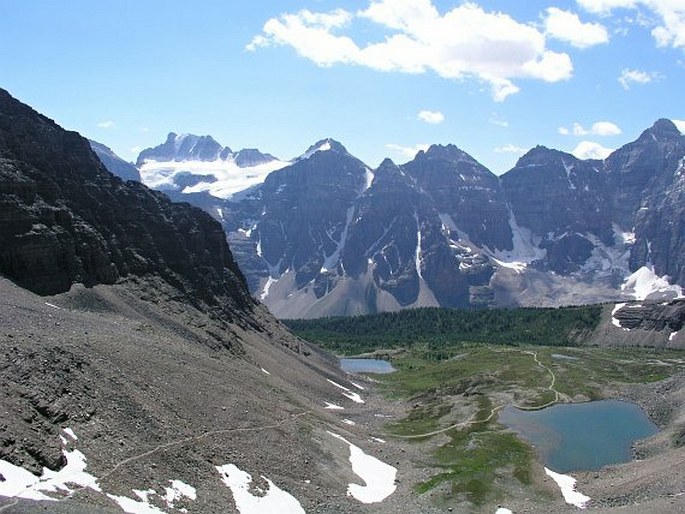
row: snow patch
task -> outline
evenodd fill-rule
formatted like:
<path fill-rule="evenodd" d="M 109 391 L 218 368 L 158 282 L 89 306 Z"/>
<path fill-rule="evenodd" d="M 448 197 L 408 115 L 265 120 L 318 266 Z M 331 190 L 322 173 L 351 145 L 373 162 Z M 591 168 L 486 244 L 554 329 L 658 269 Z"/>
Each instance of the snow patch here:
<path fill-rule="evenodd" d="M 353 421 L 345 418 L 346 419 L 342 419 L 342 422 L 345 424 L 353 426 L 357 424 Z"/>
<path fill-rule="evenodd" d="M 496 514 L 513 514 L 513 512 L 509 509 L 499 507 L 495 513 Z"/>
<path fill-rule="evenodd" d="M 672 332 L 669 337 L 669 341 L 673 341 L 677 336 L 679 332 L 677 331 L 673 332 Z"/>
<path fill-rule="evenodd" d="M 572 476 L 557 473 L 545 467 L 545 473 L 553 479 L 558 485 L 567 504 L 573 505 L 581 509 L 585 509 L 591 498 L 576 491 L 576 481 Z"/>
<path fill-rule="evenodd" d="M 184 498 L 186 498 L 192 501 L 196 500 L 197 496 L 196 489 L 180 480 L 170 480 L 171 486 L 164 489 L 166 493 L 164 498 L 168 507 L 175 508 L 175 503 Z"/>
<path fill-rule="evenodd" d="M 63 428 L 63 432 L 72 440 L 77 442 L 78 438 L 72 429 L 67 427 L 68 428 Z"/>
<path fill-rule="evenodd" d="M 257 496 L 250 493 L 252 478 L 250 474 L 241 470 L 233 464 L 228 464 L 223 466 L 215 466 L 222 480 L 231 490 L 238 510 L 240 514 L 305 514 L 304 510 L 297 499 L 285 491 L 276 486 L 272 481 L 262 475 L 268 486 L 267 490 L 256 489 L 261 495 Z"/>
<path fill-rule="evenodd" d="M 347 239 L 348 232 L 354 213 L 354 206 L 350 206 L 347 211 L 346 219 L 344 227 L 339 240 L 336 242 L 336 247 L 330 256 L 326 257 L 321 269 L 321 273 L 334 269 L 337 265 L 340 258 L 340 254 Z"/>
<path fill-rule="evenodd" d="M 350 381 L 351 384 L 355 387 L 360 390 L 364 390 L 366 389 L 362 386 L 354 382 Z"/>
<path fill-rule="evenodd" d="M 357 403 L 361 403 L 361 404 L 365 403 L 359 394 L 352 391 L 348 388 L 329 379 L 326 380 L 343 391 L 342 394 L 346 397 Z"/>
<path fill-rule="evenodd" d="M 619 227 L 615 222 L 612 226 L 614 233 L 614 239 L 617 244 L 622 244 L 629 245 L 634 244 L 636 240 L 636 236 L 634 232 L 623 231 L 620 226 Z"/>
<path fill-rule="evenodd" d="M 571 172 L 575 166 L 571 165 L 567 165 L 564 159 L 562 157 L 562 163 L 566 173 L 568 183 L 571 190 L 575 190 L 576 188 L 571 179 Z"/>
<path fill-rule="evenodd" d="M 415 266 L 417 274 L 420 279 L 422 278 L 421 265 L 421 251 L 422 253 L 421 241 L 422 235 L 420 222 L 418 218 L 418 215 L 415 211 L 414 216 L 416 222 L 417 230 L 417 242 L 415 254 Z"/>
<path fill-rule="evenodd" d="M 156 494 L 155 490 L 150 489 L 145 491 L 137 490 L 133 490 L 133 493 L 141 500 L 137 500 L 124 496 L 120 496 L 109 494 L 106 496 L 115 502 L 116 502 L 123 511 L 130 514 L 164 514 L 166 513 L 150 503 L 148 496 Z"/>
<path fill-rule="evenodd" d="M 519 226 L 514 218 L 513 214 L 510 214 L 509 225 L 512 231 L 513 239 L 513 250 L 501 250 L 491 251 L 487 246 L 484 248 L 491 259 L 500 266 L 514 270 L 518 273 L 524 271 L 531 262 L 543 259 L 546 255 L 546 250 L 539 247 L 540 238 L 533 235 L 529 229 Z"/>
<path fill-rule="evenodd" d="M 265 369 L 264 368 L 260 368 L 263 373 L 267 375 L 271 375 L 271 373 Z"/>
<path fill-rule="evenodd" d="M 45 305 L 58 310 L 60 310 L 62 309 L 58 306 L 54 304 L 47 302 L 45 302 Z"/>
<path fill-rule="evenodd" d="M 324 402 L 325 404 L 325 409 L 332 410 L 344 410 L 344 407 L 328 402 Z"/>
<path fill-rule="evenodd" d="M 86 472 L 86 457 L 78 450 L 62 450 L 67 462 L 65 467 L 58 471 L 54 471 L 47 468 L 43 468 L 43 474 L 39 477 L 20 467 L 0 459 L 0 474 L 6 479 L 0 482 L 0 496 L 46 501 L 58 501 L 56 497 L 49 496 L 43 493 L 58 493 L 61 497 L 71 495 L 77 488 L 88 488 L 101 493 L 96 477 Z"/>
<path fill-rule="evenodd" d="M 614 307 L 611 314 L 612 316 L 612 324 L 617 327 L 619 328 L 623 328 L 620 322 L 621 321 L 616 318 L 615 319 L 615 314 L 622 308 L 627 304 L 624 303 L 619 303 L 614 305 Z"/>
<path fill-rule="evenodd" d="M 263 301 L 268 297 L 271 286 L 279 280 L 272 277 L 273 276 L 269 276 L 265 284 L 262 292 L 260 295 L 260 301 Z"/>
<path fill-rule="evenodd" d="M 665 296 L 679 298 L 683 297 L 682 287 L 678 285 L 672 285 L 668 282 L 669 276 L 658 276 L 651 265 L 647 265 L 642 267 L 629 276 L 621 287 L 621 290 L 633 295 L 638 300 L 644 300 L 651 296 Z"/>
<path fill-rule="evenodd" d="M 375 176 L 372 170 L 366 167 L 365 172 L 365 183 L 363 188 L 362 193 L 369 189 L 372 185 L 373 182 L 375 178 Z"/>
<path fill-rule="evenodd" d="M 317 147 L 312 148 L 300 156 L 297 160 L 305 160 L 310 158 L 316 153 L 320 151 L 328 151 L 332 149 L 331 144 L 329 140 L 326 140 Z"/>
<path fill-rule="evenodd" d="M 352 465 L 352 469 L 355 474 L 361 478 L 365 485 L 361 486 L 357 484 L 348 484 L 348 495 L 363 503 L 377 503 L 382 501 L 393 493 L 396 488 L 395 480 L 397 472 L 397 469 L 372 456 L 366 454 L 358 447 L 354 445 L 341 436 L 332 432 L 328 432 L 329 435 L 349 445 L 350 451 L 350 455 L 349 459 Z"/>
<path fill-rule="evenodd" d="M 375 437 L 371 437 L 371 439 L 372 441 L 384 444 L 386 443 L 386 441 L 380 438 Z"/>

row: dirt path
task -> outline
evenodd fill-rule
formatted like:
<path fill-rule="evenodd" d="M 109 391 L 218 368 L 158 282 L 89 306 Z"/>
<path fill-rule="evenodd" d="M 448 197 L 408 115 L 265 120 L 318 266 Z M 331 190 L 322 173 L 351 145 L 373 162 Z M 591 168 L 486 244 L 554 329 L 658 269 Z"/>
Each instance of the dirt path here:
<path fill-rule="evenodd" d="M 122 460 L 116 464 L 108 471 L 97 478 L 98 482 L 105 480 L 123 467 L 131 463 L 172 447 L 195 442 L 205 438 L 223 434 L 241 432 L 256 432 L 279 428 L 285 424 L 310 414 L 312 410 L 307 410 L 282 419 L 272 424 L 253 427 L 233 428 L 215 430 L 203 432 L 199 435 L 184 438 L 159 445 L 147 451 L 127 458 Z M 12 500 L 8 503 L 0 506 L 0 513 L 18 504 L 18 500 L 11 496 L 6 498 Z M 75 488 L 71 494 L 86 488 L 81 486 Z M 40 485 L 42 480 L 35 485 Z"/>

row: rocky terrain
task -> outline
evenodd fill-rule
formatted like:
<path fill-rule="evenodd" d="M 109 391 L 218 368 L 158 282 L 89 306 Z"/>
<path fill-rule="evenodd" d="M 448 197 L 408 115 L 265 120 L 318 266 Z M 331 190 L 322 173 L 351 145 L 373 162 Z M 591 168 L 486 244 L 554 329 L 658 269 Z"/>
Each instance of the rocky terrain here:
<path fill-rule="evenodd" d="M 347 494 L 348 484 L 359 479 L 350 465 L 351 442 L 375 453 L 366 429 L 343 423 L 339 414 L 326 408 L 327 403 L 355 409 L 362 400 L 332 357 L 293 336 L 250 296 L 219 223 L 189 204 L 173 204 L 165 196 L 135 182 L 125 182 L 107 172 L 84 138 L 63 129 L 0 89 L 0 389 L 0 512 L 113 512 L 135 508 L 155 512 L 237 512 L 240 498 L 249 502 L 279 488 L 307 512 L 375 512 Z M 241 498 L 235 487 L 245 472 L 256 482 Z"/>
<path fill-rule="evenodd" d="M 156 159 L 181 159 L 177 169 L 190 170 L 176 177 L 173 187 L 158 185 L 173 198 L 186 200 L 202 208 L 221 221 L 252 293 L 280 317 L 312 317 L 366 313 L 421 306 L 470 307 L 497 306 L 552 306 L 632 299 L 677 297 L 685 284 L 683 273 L 682 203 L 685 150 L 685 138 L 671 121 L 662 119 L 604 161 L 579 159 L 569 154 L 539 146 L 526 153 L 510 171 L 498 177 L 454 145 L 433 145 L 402 166 L 387 160 L 373 171 L 334 140 L 322 140 L 260 182 L 255 174 L 248 190 L 226 196 L 192 162 L 193 155 L 181 152 L 167 155 L 173 141 L 140 154 L 148 166 Z M 155 177 L 143 174 L 143 181 L 156 188 Z M 192 136 L 197 146 L 208 145 L 208 140 Z M 209 154 L 221 152 L 217 142 Z"/>

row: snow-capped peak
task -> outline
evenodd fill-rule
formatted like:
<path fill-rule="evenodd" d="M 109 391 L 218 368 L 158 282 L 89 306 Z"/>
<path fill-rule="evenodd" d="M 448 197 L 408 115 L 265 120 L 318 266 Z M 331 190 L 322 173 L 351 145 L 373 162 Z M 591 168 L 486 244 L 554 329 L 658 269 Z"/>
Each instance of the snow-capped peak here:
<path fill-rule="evenodd" d="M 296 159 L 297 161 L 304 160 L 308 159 L 318 152 L 322 152 L 333 151 L 339 153 L 345 153 L 347 152 L 344 146 L 338 142 L 330 138 L 325 139 L 320 141 L 309 147 L 306 152 Z"/>

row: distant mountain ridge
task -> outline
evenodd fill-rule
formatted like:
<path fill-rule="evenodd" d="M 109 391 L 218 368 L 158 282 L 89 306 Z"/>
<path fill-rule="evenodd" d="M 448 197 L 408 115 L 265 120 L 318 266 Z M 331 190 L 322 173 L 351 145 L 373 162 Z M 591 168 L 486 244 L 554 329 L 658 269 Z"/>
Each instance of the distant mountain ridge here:
<path fill-rule="evenodd" d="M 227 198 L 251 186 L 262 183 L 270 172 L 285 166 L 289 163 L 253 148 L 243 149 L 234 153 L 230 147 L 221 145 L 210 136 L 199 136 L 192 134 L 178 134 L 170 132 L 165 142 L 155 147 L 143 150 L 138 156 L 136 164 L 140 171 L 142 182 L 157 190 L 191 193 L 209 191 L 214 197 Z"/>
<path fill-rule="evenodd" d="M 374 171 L 332 139 L 321 140 L 292 162 L 279 161 L 278 169 L 253 179 L 244 191 L 215 195 L 216 179 L 197 170 L 181 172 L 182 164 L 175 165 L 174 186 L 159 185 L 172 199 L 188 201 L 206 210 L 223 223 L 233 250 L 253 294 L 280 317 L 303 317 L 374 312 L 421 306 L 457 307 L 576 304 L 633 298 L 678 296 L 685 283 L 685 246 L 682 188 L 685 138 L 670 120 L 660 119 L 635 141 L 616 150 L 605 161 L 581 160 L 568 153 L 539 146 L 524 154 L 510 171 L 498 177 L 455 145 L 433 145 L 402 166 L 387 159 Z M 161 152 L 159 159 L 220 154 L 226 150 L 211 138 L 193 136 L 188 144 L 172 133 L 164 145 L 180 149 L 173 156 Z"/>

